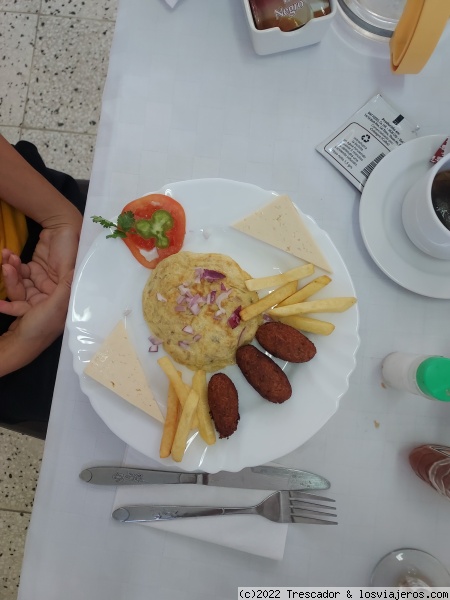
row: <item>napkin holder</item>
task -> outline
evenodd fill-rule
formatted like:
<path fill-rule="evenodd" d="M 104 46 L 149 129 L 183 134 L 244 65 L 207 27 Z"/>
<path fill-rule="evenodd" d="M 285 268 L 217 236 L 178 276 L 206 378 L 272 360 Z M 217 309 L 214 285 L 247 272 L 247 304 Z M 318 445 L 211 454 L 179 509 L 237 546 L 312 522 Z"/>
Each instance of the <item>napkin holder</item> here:
<path fill-rule="evenodd" d="M 322 16 L 312 19 L 301 28 L 291 31 L 282 31 L 277 27 L 266 29 L 257 29 L 254 20 L 249 0 L 243 0 L 244 8 L 252 42 L 255 52 L 259 55 L 266 55 L 294 49 L 311 45 L 318 43 L 322 40 L 337 12 L 337 0 L 330 0 L 331 12 L 327 15 Z"/>

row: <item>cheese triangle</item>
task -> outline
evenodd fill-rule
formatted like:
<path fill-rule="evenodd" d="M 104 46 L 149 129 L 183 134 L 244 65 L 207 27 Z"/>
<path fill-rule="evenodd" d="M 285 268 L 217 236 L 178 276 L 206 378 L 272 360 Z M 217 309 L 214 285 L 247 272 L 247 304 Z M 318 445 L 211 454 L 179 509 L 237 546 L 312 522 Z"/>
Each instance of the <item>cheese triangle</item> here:
<path fill-rule="evenodd" d="M 232 227 L 293 255 L 327 271 L 333 272 L 323 252 L 315 241 L 302 217 L 290 198 L 285 195 L 278 196 L 268 204 L 241 220 L 233 224 Z"/>
<path fill-rule="evenodd" d="M 136 353 L 128 337 L 123 321 L 120 321 L 85 368 L 85 374 L 89 376 L 134 406 L 161 422 L 165 421 L 162 414 L 147 383 L 145 375 Z"/>

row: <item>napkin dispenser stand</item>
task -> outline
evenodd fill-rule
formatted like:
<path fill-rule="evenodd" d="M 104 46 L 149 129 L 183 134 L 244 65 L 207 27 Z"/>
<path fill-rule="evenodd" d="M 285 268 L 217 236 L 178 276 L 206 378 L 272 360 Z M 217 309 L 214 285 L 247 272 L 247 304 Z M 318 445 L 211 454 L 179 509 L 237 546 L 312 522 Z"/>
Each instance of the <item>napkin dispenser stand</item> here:
<path fill-rule="evenodd" d="M 294 49 L 315 44 L 320 42 L 326 33 L 337 12 L 337 0 L 330 0 L 331 13 L 310 20 L 303 26 L 292 31 L 281 31 L 278 27 L 274 27 L 267 29 L 257 29 L 253 16 L 251 6 L 249 0 L 243 0 L 244 8 L 252 42 L 255 52 L 259 55 L 266 55 Z"/>

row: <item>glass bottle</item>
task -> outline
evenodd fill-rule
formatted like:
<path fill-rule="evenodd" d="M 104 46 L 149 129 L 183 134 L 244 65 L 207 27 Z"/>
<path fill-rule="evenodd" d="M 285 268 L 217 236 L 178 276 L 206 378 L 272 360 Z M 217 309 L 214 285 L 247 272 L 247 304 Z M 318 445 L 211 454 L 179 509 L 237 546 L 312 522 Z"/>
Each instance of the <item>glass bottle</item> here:
<path fill-rule="evenodd" d="M 415 448 L 410 452 L 409 459 L 410 464 L 417 476 L 427 483 L 434 489 L 441 494 L 450 499 L 450 447 L 430 444 L 432 445 L 423 445 Z"/>
<path fill-rule="evenodd" d="M 313 18 L 317 18 L 331 13 L 331 8 L 329 0 L 249 0 L 249 2 L 256 28 L 260 30 L 276 27 L 285 32 L 292 31 L 303 26 Z"/>

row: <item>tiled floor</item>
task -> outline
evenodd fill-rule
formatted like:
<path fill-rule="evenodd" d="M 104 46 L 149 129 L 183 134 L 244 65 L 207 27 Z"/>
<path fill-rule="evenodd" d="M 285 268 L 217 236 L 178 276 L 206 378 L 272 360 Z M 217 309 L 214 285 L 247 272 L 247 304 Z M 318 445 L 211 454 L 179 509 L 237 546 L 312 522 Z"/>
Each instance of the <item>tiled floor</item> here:
<path fill-rule="evenodd" d="M 100 109 L 102 92 L 107 70 L 109 50 L 113 33 L 118 0 L 0 0 L 0 132 L 12 143 L 24 138 L 35 144 L 49 167 L 66 172 L 79 179 L 89 179 Z M 12 600 L 16 599 L 24 543 L 31 512 L 44 443 L 40 440 L 0 429 L 0 600 Z"/>

